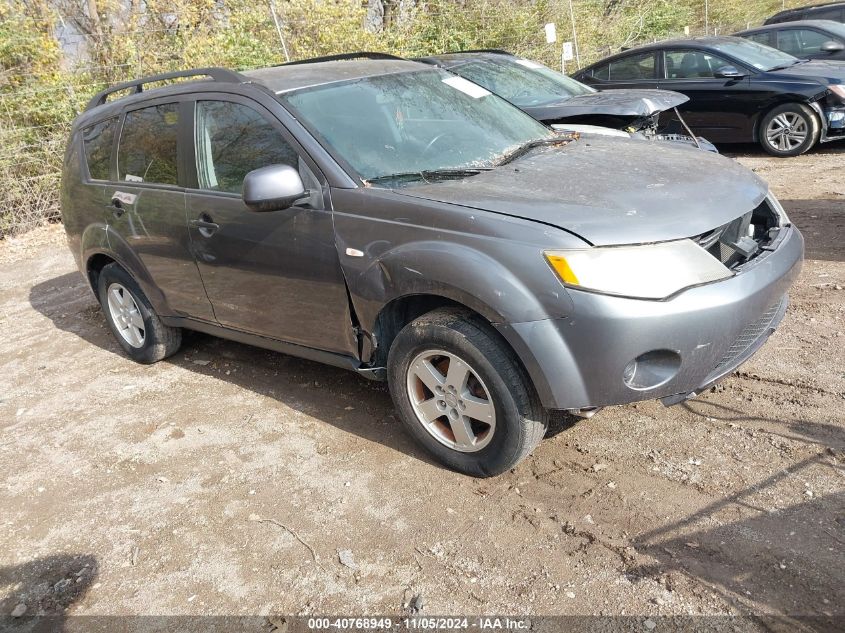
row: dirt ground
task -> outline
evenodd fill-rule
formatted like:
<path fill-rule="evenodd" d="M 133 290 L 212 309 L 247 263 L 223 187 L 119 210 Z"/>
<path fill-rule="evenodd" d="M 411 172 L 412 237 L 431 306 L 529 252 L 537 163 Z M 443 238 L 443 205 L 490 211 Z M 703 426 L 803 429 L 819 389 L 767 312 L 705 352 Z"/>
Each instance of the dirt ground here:
<path fill-rule="evenodd" d="M 807 239 L 807 260 L 782 327 L 753 359 L 711 392 L 673 409 L 651 402 L 607 409 L 586 422 L 557 417 L 546 441 L 517 469 L 492 480 L 476 480 L 444 470 L 423 454 L 400 429 L 385 387 L 335 368 L 194 334 L 174 358 L 150 367 L 136 365 L 119 353 L 98 306 L 72 261 L 59 226 L 0 243 L 0 610 L 6 616 L 22 603 L 30 614 L 404 614 L 417 595 L 422 614 L 636 615 L 649 630 L 662 615 L 820 615 L 814 623 L 785 619 L 785 630 L 845 627 L 845 213 L 845 149 L 840 144 L 789 160 L 771 159 L 751 148 L 732 155 L 768 180 Z M 727 631 L 770 626 L 746 622 Z"/>

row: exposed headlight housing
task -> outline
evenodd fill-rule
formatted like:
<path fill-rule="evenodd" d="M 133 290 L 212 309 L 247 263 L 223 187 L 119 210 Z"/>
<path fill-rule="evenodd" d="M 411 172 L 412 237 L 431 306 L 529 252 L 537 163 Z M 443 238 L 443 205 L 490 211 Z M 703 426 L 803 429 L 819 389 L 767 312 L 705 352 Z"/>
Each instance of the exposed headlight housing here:
<path fill-rule="evenodd" d="M 828 86 L 831 92 L 838 96 L 845 103 L 845 84 L 834 84 Z"/>
<path fill-rule="evenodd" d="M 772 192 L 770 191 L 767 196 L 767 200 L 771 208 L 777 213 L 780 227 L 790 224 L 792 224 L 781 204 Z"/>
<path fill-rule="evenodd" d="M 545 252 L 546 259 L 565 285 L 588 291 L 642 299 L 659 300 L 668 298 L 684 289 L 733 277 L 734 273 L 692 240 L 684 239 L 676 241 L 634 246 L 596 247 L 580 249 L 558 250 Z"/>

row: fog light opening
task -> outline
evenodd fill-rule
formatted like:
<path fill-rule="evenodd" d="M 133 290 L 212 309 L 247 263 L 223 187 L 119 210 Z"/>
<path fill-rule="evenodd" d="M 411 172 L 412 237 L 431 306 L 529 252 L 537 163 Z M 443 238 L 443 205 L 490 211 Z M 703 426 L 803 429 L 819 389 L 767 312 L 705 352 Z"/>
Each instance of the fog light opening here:
<path fill-rule="evenodd" d="M 638 356 L 627 364 L 623 371 L 622 380 L 629 388 L 640 391 L 654 389 L 666 383 L 676 376 L 680 368 L 681 359 L 678 353 L 670 350 L 653 350 Z"/>

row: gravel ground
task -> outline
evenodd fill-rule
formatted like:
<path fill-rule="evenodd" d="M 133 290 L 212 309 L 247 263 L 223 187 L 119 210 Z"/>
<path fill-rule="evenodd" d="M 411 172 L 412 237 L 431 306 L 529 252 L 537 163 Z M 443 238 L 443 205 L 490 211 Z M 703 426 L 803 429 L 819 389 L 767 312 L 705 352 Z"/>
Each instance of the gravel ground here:
<path fill-rule="evenodd" d="M 190 335 L 180 354 L 153 367 L 138 366 L 122 356 L 64 243 L 61 227 L 52 226 L 0 244 L 0 473 L 3 483 L 0 523 L 0 613 L 76 615 L 161 614 L 405 614 L 418 595 L 422 614 L 633 615 L 644 621 L 669 615 L 786 615 L 782 630 L 835 629 L 845 622 L 845 175 L 841 144 L 792 160 L 772 159 L 749 149 L 733 155 L 769 181 L 807 240 L 807 261 L 781 328 L 751 361 L 709 393 L 673 409 L 651 402 L 607 409 L 586 422 L 557 416 L 548 437 L 523 465 L 496 479 L 476 480 L 441 469 L 415 447 L 399 428 L 385 387 L 329 367 L 205 336 Z M 771 625 L 746 621 L 741 628 L 772 630 Z M 68 629 L 82 629 L 81 620 L 69 619 Z M 822 618 L 798 623 L 800 615 Z"/>

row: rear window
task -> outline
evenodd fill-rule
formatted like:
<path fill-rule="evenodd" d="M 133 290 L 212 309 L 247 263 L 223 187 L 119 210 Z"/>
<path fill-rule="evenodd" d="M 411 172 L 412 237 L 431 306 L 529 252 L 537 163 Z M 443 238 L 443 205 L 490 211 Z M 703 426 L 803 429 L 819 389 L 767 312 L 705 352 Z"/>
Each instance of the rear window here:
<path fill-rule="evenodd" d="M 118 172 L 120 180 L 174 185 L 178 184 L 177 135 L 179 120 L 179 104 L 173 103 L 148 107 L 132 111 L 127 113 L 120 138 L 118 154 Z"/>
<path fill-rule="evenodd" d="M 596 79 L 615 81 L 622 81 L 652 79 L 656 79 L 656 72 L 655 55 L 652 51 L 648 53 L 633 55 L 618 59 L 606 65 L 597 68 L 593 71 L 593 75 Z"/>
<path fill-rule="evenodd" d="M 113 118 L 98 123 L 83 130 L 83 145 L 90 178 L 96 180 L 110 180 L 110 172 L 111 155 L 117 119 Z"/>

